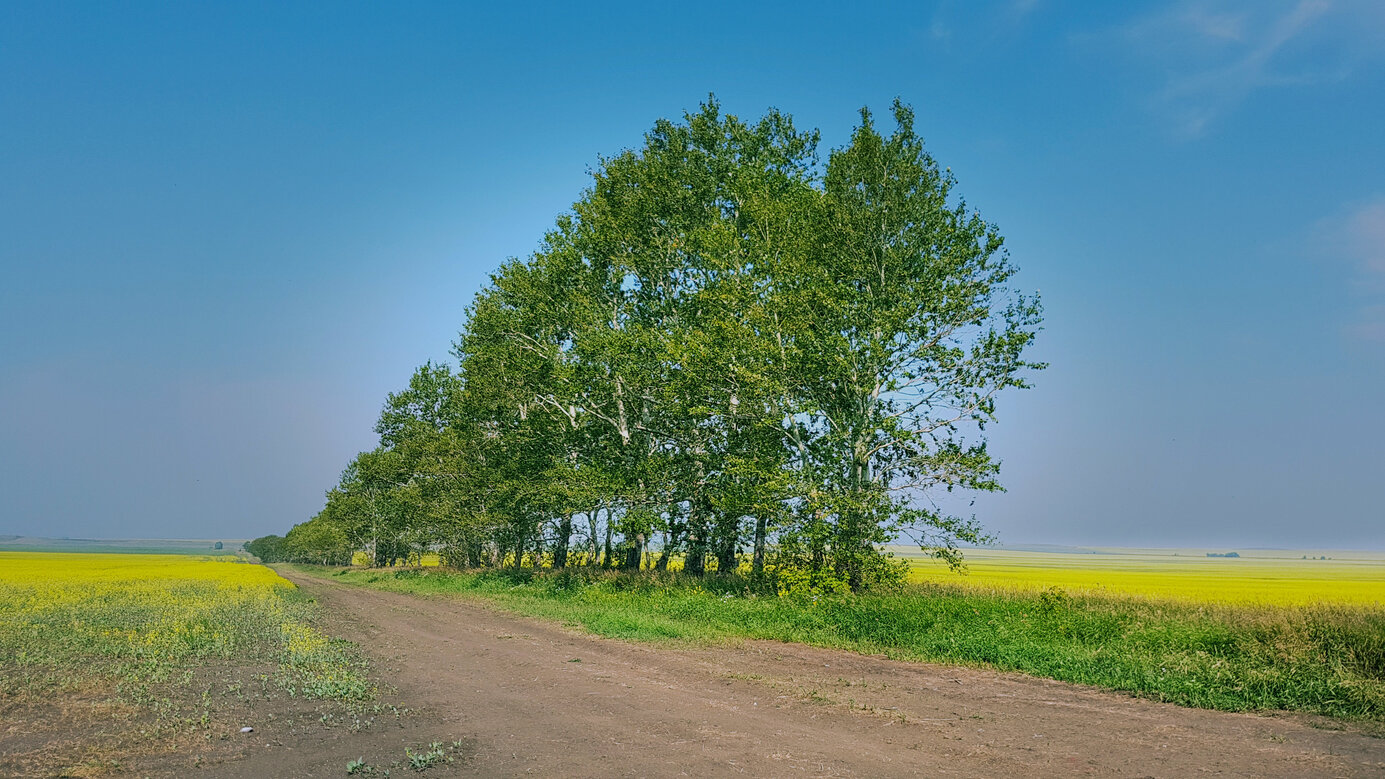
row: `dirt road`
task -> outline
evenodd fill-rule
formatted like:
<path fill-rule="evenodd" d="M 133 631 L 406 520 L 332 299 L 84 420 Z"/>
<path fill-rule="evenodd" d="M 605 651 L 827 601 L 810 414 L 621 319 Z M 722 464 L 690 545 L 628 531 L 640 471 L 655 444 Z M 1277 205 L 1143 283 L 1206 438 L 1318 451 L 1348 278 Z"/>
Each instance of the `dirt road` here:
<path fill-rule="evenodd" d="M 398 698 L 419 709 L 404 733 L 378 729 L 366 738 L 399 742 L 465 741 L 464 754 L 429 775 L 500 776 L 1126 776 L 1385 777 L 1385 740 L 1306 717 L 1240 715 L 1186 709 L 1023 676 L 919 664 L 769 642 L 708 649 L 664 649 L 595 638 L 458 599 L 417 597 L 359 588 L 286 572 L 334 616 L 333 631 L 368 648 L 381 672 L 398 687 Z M 357 745 L 347 733 L 276 745 L 271 727 L 264 746 L 218 772 L 238 776 L 341 776 Z"/>

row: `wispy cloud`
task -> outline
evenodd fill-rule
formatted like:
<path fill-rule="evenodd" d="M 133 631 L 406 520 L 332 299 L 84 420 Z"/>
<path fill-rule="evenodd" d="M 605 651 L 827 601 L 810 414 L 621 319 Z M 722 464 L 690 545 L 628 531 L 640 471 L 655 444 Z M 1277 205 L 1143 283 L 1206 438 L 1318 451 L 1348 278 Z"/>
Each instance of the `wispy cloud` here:
<path fill-rule="evenodd" d="M 1040 4 L 1040 0 L 1011 0 L 1005 8 L 1005 12 L 1012 21 L 1020 21 L 1038 8 Z"/>
<path fill-rule="evenodd" d="M 1347 329 L 1351 335 L 1367 340 L 1385 343 L 1385 195 L 1347 210 L 1344 214 L 1321 222 L 1318 232 L 1333 255 L 1343 258 L 1352 266 L 1356 290 L 1361 301 Z"/>
<path fill-rule="evenodd" d="M 1385 343 L 1385 304 L 1380 304 L 1363 307 L 1353 322 L 1348 325 L 1347 332 L 1352 336 L 1359 339 L 1374 342 Z"/>
<path fill-rule="evenodd" d="M 1153 61 L 1167 74 L 1151 101 L 1156 110 L 1170 119 L 1179 135 L 1192 139 L 1205 133 L 1212 124 L 1259 90 L 1295 85 L 1323 84 L 1348 78 L 1364 61 L 1379 56 L 1381 44 L 1385 44 L 1385 4 L 1372 0 L 1188 0 L 1164 12 L 1132 22 L 1122 32 L 1122 40 Z"/>
<path fill-rule="evenodd" d="M 1385 292 L 1385 197 L 1381 197 L 1354 211 L 1347 220 L 1345 226 L 1346 249 L 1359 263 L 1361 269 L 1373 284 L 1378 284 Z"/>
<path fill-rule="evenodd" d="M 1245 39 L 1246 14 L 1215 10 L 1199 7 L 1184 7 L 1170 20 L 1187 27 L 1192 32 L 1200 36 L 1214 40 L 1241 41 Z"/>
<path fill-rule="evenodd" d="M 969 45 L 977 45 L 979 41 L 993 41 L 999 38 L 1012 37 L 1024 30 L 1030 19 L 1047 10 L 1047 0 L 991 0 L 985 3 L 965 2 L 958 0 L 938 0 L 931 8 L 926 29 L 916 31 L 917 37 L 930 45 L 948 49 L 956 41 L 967 41 Z"/>

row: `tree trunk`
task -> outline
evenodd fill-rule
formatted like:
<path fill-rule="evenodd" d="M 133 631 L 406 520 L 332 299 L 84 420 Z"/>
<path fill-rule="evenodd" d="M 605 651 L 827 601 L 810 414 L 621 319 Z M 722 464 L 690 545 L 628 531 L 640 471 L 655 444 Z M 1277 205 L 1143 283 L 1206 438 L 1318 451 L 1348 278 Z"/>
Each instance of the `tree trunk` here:
<path fill-rule="evenodd" d="M 608 509 L 604 543 L 604 554 L 601 567 L 608 568 L 612 566 L 612 535 L 613 529 L 609 510 Z"/>
<path fill-rule="evenodd" d="M 519 570 L 522 566 L 523 559 L 527 544 L 527 537 L 522 534 L 518 536 L 515 547 L 515 559 L 514 566 L 515 570 Z"/>
<path fill-rule="evenodd" d="M 586 512 L 589 529 L 588 540 L 589 551 L 588 566 L 595 566 L 599 564 L 600 558 L 598 544 L 598 538 L 599 534 L 597 513 L 595 508 Z"/>
<path fill-rule="evenodd" d="M 687 534 L 688 538 L 687 551 L 685 558 L 684 569 L 688 573 L 699 576 L 705 574 L 705 565 L 707 526 L 705 510 L 701 496 L 695 496 L 690 508 Z"/>
<path fill-rule="evenodd" d="M 639 571 L 645 543 L 645 537 L 643 533 L 638 533 L 634 538 L 629 540 L 626 558 L 623 564 L 624 568 Z"/>
<path fill-rule="evenodd" d="M 731 574 L 736 572 L 738 567 L 738 560 L 739 540 L 738 536 L 739 518 L 733 518 L 728 515 L 723 515 L 717 523 L 718 531 L 718 546 L 717 550 L 718 572 L 722 574 Z"/>
<path fill-rule="evenodd" d="M 672 554 L 678 543 L 679 525 L 675 522 L 670 522 L 670 529 L 665 535 L 665 542 L 659 558 L 655 566 L 655 570 L 660 571 L 666 571 Z"/>
<path fill-rule="evenodd" d="M 763 574 L 767 536 L 767 518 L 762 514 L 756 518 L 754 541 L 752 570 L 756 575 Z"/>
<path fill-rule="evenodd" d="M 560 521 L 558 529 L 558 536 L 555 542 L 553 564 L 554 569 L 561 569 L 566 567 L 567 563 L 569 545 L 572 532 L 572 513 L 566 513 Z"/>

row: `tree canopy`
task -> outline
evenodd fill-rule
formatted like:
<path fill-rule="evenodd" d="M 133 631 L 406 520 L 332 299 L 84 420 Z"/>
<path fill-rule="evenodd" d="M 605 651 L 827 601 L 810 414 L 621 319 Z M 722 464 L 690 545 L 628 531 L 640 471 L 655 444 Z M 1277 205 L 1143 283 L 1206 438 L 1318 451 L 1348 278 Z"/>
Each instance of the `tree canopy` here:
<path fill-rule="evenodd" d="M 955 194 L 955 180 L 925 150 L 910 109 L 896 101 L 888 135 L 865 109 L 848 145 L 818 157 L 818 132 L 797 130 L 789 116 L 773 110 L 752 124 L 727 114 L 710 98 L 696 113 L 657 122 L 640 147 L 600 161 L 589 187 L 528 258 L 504 263 L 469 307 L 452 366 L 425 364 L 385 405 L 376 428 L 381 445 L 351 461 L 320 514 L 291 531 L 282 543 L 286 554 L 313 561 L 349 561 L 356 550 L 383 566 L 436 552 L 446 564 L 680 568 L 694 575 L 746 569 L 790 587 L 857 590 L 896 580 L 902 573 L 883 546 L 903 536 L 956 565 L 958 544 L 985 539 L 975 518 L 948 515 L 929 497 L 941 490 L 996 491 L 999 466 L 984 441 L 1002 390 L 1027 387 L 1027 376 L 1043 367 L 1025 356 L 1041 325 L 1039 301 L 1008 286 L 1015 272 L 997 228 Z"/>

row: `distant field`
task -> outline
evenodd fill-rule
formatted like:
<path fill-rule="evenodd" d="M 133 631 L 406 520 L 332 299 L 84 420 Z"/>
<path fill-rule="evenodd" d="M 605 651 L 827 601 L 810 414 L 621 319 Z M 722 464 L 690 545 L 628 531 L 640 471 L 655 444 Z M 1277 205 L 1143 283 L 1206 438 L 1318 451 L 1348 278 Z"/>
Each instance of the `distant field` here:
<path fill-rule="evenodd" d="M 1101 550 L 1096 553 L 966 549 L 967 570 L 963 575 L 949 570 L 942 563 L 901 548 L 895 553 L 911 561 L 911 580 L 1006 590 L 1039 591 L 1055 586 L 1074 593 L 1131 595 L 1183 601 L 1275 605 L 1345 604 L 1385 605 L 1385 553 L 1263 550 L 1238 551 L 1238 558 L 1210 557 L 1198 550 Z"/>
<path fill-rule="evenodd" d="M 0 551 L 0 668 L 5 669 L 0 692 L 9 693 L 47 689 L 75 689 L 101 685 L 116 675 L 144 685 L 169 678 L 171 671 L 199 659 L 279 659 L 281 678 L 317 693 L 314 697 L 363 697 L 349 667 L 333 668 L 339 658 L 309 623 L 310 606 L 292 597 L 296 587 L 265 566 L 251 565 L 233 557 L 22 552 Z"/>
<path fill-rule="evenodd" d="M 1356 551 L 1236 550 L 1238 558 L 1208 557 L 1205 550 L 1192 550 L 1053 547 L 1049 549 L 965 549 L 966 572 L 956 573 L 935 559 L 921 555 L 915 547 L 892 547 L 894 554 L 910 562 L 910 581 L 1035 593 L 1055 586 L 1073 594 L 1134 596 L 1176 601 L 1277 606 L 1299 606 L 1323 604 L 1385 606 L 1385 553 Z M 426 554 L 410 563 L 428 568 L 439 565 L 438 555 Z M 365 553 L 357 553 L 352 564 L 368 568 L 370 561 Z M 669 569 L 680 570 L 680 561 L 676 559 Z"/>
<path fill-rule="evenodd" d="M 64 538 L 60 539 L 9 535 L 0 535 L 0 551 L 64 552 L 138 554 L 169 554 L 234 555 L 239 551 L 245 539 L 80 539 Z M 219 550 L 214 548 L 218 541 L 224 546 Z"/>
<path fill-rule="evenodd" d="M 376 693 L 351 645 L 331 640 L 313 627 L 314 606 L 273 570 L 230 556 L 53 553 L 0 551 L 0 707 L 6 727 L 0 729 L 0 775 L 90 775 L 117 770 L 129 757 L 155 755 L 206 744 L 237 727 L 232 713 L 281 697 L 363 702 Z"/>

